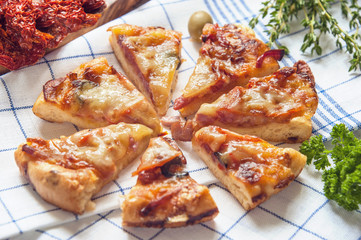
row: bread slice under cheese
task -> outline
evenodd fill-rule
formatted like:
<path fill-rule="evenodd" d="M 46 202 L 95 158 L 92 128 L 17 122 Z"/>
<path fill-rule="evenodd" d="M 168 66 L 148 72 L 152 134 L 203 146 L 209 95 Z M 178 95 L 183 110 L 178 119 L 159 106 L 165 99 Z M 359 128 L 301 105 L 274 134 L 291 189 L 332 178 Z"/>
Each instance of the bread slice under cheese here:
<path fill-rule="evenodd" d="M 148 99 L 154 106 L 159 115 L 165 115 L 169 107 L 172 93 L 177 81 L 177 71 L 181 62 L 180 56 L 181 54 L 181 33 L 172 30 L 168 30 L 161 27 L 143 27 L 126 24 L 122 24 L 108 28 L 111 33 L 110 42 L 115 54 L 127 76 Z"/>
<path fill-rule="evenodd" d="M 195 134 L 192 140 L 192 145 L 194 150 L 206 164 L 215 176 L 238 200 L 245 209 L 249 210 L 254 208 L 288 186 L 301 172 L 306 162 L 306 156 L 291 148 L 279 148 L 270 144 L 259 138 L 248 135 L 240 135 L 230 131 L 214 126 L 209 126 L 201 129 Z"/>
<path fill-rule="evenodd" d="M 188 173 L 184 169 L 186 161 L 181 151 L 173 140 L 167 137 L 152 138 L 147 149 L 141 157 L 141 163 L 134 175 L 138 175 L 138 179 L 136 184 L 125 197 L 121 207 L 122 211 L 123 225 L 137 227 L 179 227 L 207 221 L 216 217 L 218 213 L 218 209 L 206 186 L 201 185 L 191 178 Z"/>
<path fill-rule="evenodd" d="M 260 78 L 252 78 L 246 87 L 236 87 L 229 92 L 223 95 L 212 103 L 202 105 L 194 117 L 196 129 L 209 125 L 216 125 L 243 134 L 255 135 L 267 141 L 284 142 L 302 142 L 310 137 L 312 133 L 311 117 L 315 114 L 318 103 L 318 97 L 315 88 L 315 83 L 313 75 L 308 65 L 303 61 L 298 61 L 291 67 L 285 67 L 268 76 Z"/>
<path fill-rule="evenodd" d="M 132 84 L 125 76 L 115 70 L 107 61 L 105 57 L 99 57 L 89 62 L 82 64 L 64 77 L 49 81 L 44 85 L 42 93 L 40 94 L 33 107 L 34 114 L 43 119 L 54 122 L 70 122 L 82 128 L 93 128 L 102 127 L 120 122 L 133 123 L 139 123 L 148 126 L 154 130 L 154 135 L 157 135 L 161 130 L 160 121 L 153 107 L 146 99 Z"/>
<path fill-rule="evenodd" d="M 39 138 L 28 138 L 26 144 L 21 144 L 15 152 L 15 161 L 19 168 L 22 175 L 27 178 L 34 187 L 37 193 L 45 200 L 61 208 L 81 215 L 84 211 L 93 209 L 96 205 L 91 200 L 92 196 L 101 190 L 102 187 L 117 177 L 119 172 L 144 151 L 148 144 L 153 131 L 149 128 L 139 124 L 131 124 L 119 123 L 119 124 L 91 130 L 84 130 L 76 133 L 68 137 L 63 136 L 58 139 L 46 140 Z"/>
<path fill-rule="evenodd" d="M 258 58 L 262 57 L 264 53 L 270 50 L 268 46 L 260 40 L 255 37 L 254 31 L 246 26 L 238 24 L 228 24 L 221 27 L 217 24 L 206 24 L 203 29 L 202 38 L 203 44 L 199 52 L 199 58 L 192 74 L 186 86 L 182 92 L 182 95 L 175 100 L 174 109 L 179 111 L 184 118 L 196 112 L 203 103 L 213 102 L 221 95 L 227 92 L 236 86 L 245 86 L 250 78 L 265 76 L 271 74 L 279 68 L 278 62 L 272 57 L 265 57 L 262 64 L 258 67 L 256 63 Z"/>

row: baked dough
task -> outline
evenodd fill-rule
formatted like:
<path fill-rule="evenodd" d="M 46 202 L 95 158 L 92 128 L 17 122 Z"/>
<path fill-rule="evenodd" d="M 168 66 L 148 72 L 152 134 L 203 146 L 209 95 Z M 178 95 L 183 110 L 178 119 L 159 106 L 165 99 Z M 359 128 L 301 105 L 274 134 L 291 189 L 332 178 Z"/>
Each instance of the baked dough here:
<path fill-rule="evenodd" d="M 181 151 L 173 140 L 167 137 L 160 137 L 151 139 L 149 146 L 141 158 L 141 163 L 133 175 L 138 175 L 138 179 L 136 184 L 125 197 L 125 199 L 121 206 L 122 210 L 123 225 L 137 227 L 178 227 L 195 224 L 213 219 L 218 213 L 218 209 L 206 186 L 201 185 L 191 178 L 188 173 L 184 169 L 186 161 Z"/>
<path fill-rule="evenodd" d="M 115 54 L 127 76 L 148 99 L 154 106 L 159 115 L 165 115 L 169 107 L 172 93 L 177 81 L 177 71 L 181 63 L 180 54 L 181 56 L 181 33 L 172 30 L 168 30 L 161 27 L 143 27 L 126 24 L 121 24 L 108 29 L 113 33 L 110 38 L 110 42 Z"/>
<path fill-rule="evenodd" d="M 91 201 L 91 197 L 95 194 L 100 191 L 102 187 L 117 177 L 119 172 L 144 151 L 148 144 L 153 131 L 149 128 L 139 124 L 131 124 L 119 123 L 119 124 L 91 130 L 84 130 L 76 133 L 68 137 L 63 136 L 58 139 L 46 140 L 39 138 L 28 138 L 26 144 L 21 144 L 15 152 L 15 161 L 19 168 L 21 173 L 34 187 L 37 193 L 45 200 L 61 208 L 81 215 L 86 210 L 92 210 L 96 205 Z"/>
<path fill-rule="evenodd" d="M 249 210 L 254 208 L 261 203 L 268 199 L 273 195 L 286 188 L 301 172 L 306 162 L 307 157 L 292 148 L 279 148 L 270 144 L 259 138 L 248 135 L 240 135 L 230 131 L 214 126 L 209 126 L 201 129 L 195 134 L 192 140 L 192 145 L 194 150 L 206 164 L 215 176 L 240 202 L 244 209 Z"/>
<path fill-rule="evenodd" d="M 221 27 L 217 24 L 206 24 L 203 29 L 202 38 L 203 44 L 199 52 L 199 57 L 194 70 L 186 86 L 182 92 L 182 95 L 175 100 L 174 109 L 179 111 L 184 118 L 196 112 L 202 104 L 212 102 L 225 93 L 237 86 L 245 86 L 250 78 L 264 76 L 274 73 L 279 67 L 278 62 L 272 57 L 265 57 L 260 67 L 256 67 L 257 59 L 263 56 L 264 53 L 270 50 L 267 45 L 255 37 L 254 31 L 246 26 L 238 24 L 228 24 Z"/>
<path fill-rule="evenodd" d="M 103 127 L 112 124 L 116 124 L 120 122 L 133 123 L 139 123 L 148 126 L 154 130 L 154 135 L 157 135 L 161 130 L 160 122 L 156 112 L 153 107 L 146 99 L 132 84 L 125 76 L 115 70 L 107 61 L 105 57 L 99 57 L 89 62 L 82 64 L 72 72 L 63 78 L 48 81 L 44 86 L 41 94 L 40 94 L 33 107 L 34 114 L 43 119 L 54 122 L 70 122 L 82 128 L 92 128 Z"/>

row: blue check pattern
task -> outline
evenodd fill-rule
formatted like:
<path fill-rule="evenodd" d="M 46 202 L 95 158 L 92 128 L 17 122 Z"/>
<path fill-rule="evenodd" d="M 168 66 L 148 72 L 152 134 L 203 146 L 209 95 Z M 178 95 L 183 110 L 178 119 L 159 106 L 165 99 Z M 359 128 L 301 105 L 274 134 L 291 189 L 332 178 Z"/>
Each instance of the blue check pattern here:
<path fill-rule="evenodd" d="M 67 123 L 61 124 L 45 122 L 32 114 L 32 106 L 44 83 L 48 80 L 63 76 L 81 63 L 100 56 L 105 56 L 111 64 L 121 71 L 107 40 L 108 36 L 106 29 L 110 26 L 121 23 L 159 26 L 183 32 L 183 44 L 182 55 L 185 60 L 180 68 L 178 84 L 173 97 L 179 96 L 195 66 L 198 55 L 198 46 L 190 40 L 187 29 L 188 18 L 194 11 L 202 9 L 208 11 L 219 25 L 235 22 L 245 24 L 256 14 L 261 6 L 261 1 L 247 0 L 153 0 L 128 14 L 75 40 L 58 50 L 47 55 L 33 66 L 0 76 L 0 120 L 1 124 L 0 157 L 1 174 L 0 179 L 0 239 L 87 239 L 91 238 L 132 239 L 271 239 L 361 239 L 361 211 L 346 212 L 324 196 L 320 174 L 310 166 L 306 166 L 300 176 L 286 189 L 251 211 L 245 211 L 230 193 L 212 175 L 204 164 L 192 151 L 189 143 L 179 143 L 188 160 L 188 169 L 192 177 L 199 182 L 208 186 L 221 212 L 215 220 L 184 228 L 174 229 L 151 229 L 122 227 L 118 200 L 131 189 L 136 180 L 129 176 L 139 163 L 134 164 L 123 171 L 121 175 L 92 199 L 98 204 L 96 210 L 81 216 L 66 212 L 42 200 L 27 181 L 20 176 L 13 157 L 14 150 L 29 137 L 55 138 L 61 135 L 69 135 L 79 130 L 76 126 Z M 335 123 L 344 123 L 349 129 L 357 130 L 361 127 L 361 95 L 358 90 L 361 85 L 360 72 L 348 73 L 348 56 L 341 50 L 335 48 L 332 41 L 325 39 L 325 46 L 323 56 L 313 56 L 300 53 L 299 48 L 306 30 L 296 26 L 296 30 L 290 34 L 282 36 L 278 43 L 289 46 L 290 52 L 281 62 L 281 66 L 292 66 L 297 60 L 302 59 L 308 63 L 315 74 L 316 86 L 319 96 L 319 107 L 313 119 L 313 133 L 322 135 L 326 141 L 330 139 L 329 132 Z M 267 42 L 265 21 L 261 21 L 254 29 L 258 38 Z M 336 4 L 333 7 L 336 17 L 340 5 Z M 281 145 L 298 149 L 298 145 Z M 170 109 L 169 115 L 178 114 Z"/>

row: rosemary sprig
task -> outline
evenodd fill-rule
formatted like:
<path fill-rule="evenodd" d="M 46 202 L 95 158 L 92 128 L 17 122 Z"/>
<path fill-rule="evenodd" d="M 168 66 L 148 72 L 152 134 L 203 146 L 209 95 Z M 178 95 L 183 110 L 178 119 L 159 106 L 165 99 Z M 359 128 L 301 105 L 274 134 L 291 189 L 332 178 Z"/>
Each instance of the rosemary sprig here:
<path fill-rule="evenodd" d="M 283 48 L 288 52 L 287 47 L 278 45 L 277 41 L 282 33 L 290 33 L 290 22 L 294 19 L 298 19 L 298 14 L 303 13 L 303 18 L 300 22 L 304 27 L 310 29 L 304 37 L 300 50 L 304 53 L 307 49 L 311 49 L 311 55 L 315 52 L 318 56 L 322 54 L 322 47 L 320 44 L 320 37 L 325 34 L 330 33 L 336 38 L 336 46 L 341 49 L 345 46 L 345 50 L 352 56 L 349 71 L 361 70 L 361 46 L 359 43 L 361 36 L 359 32 L 359 28 L 361 24 L 361 8 L 358 4 L 357 0 L 340 0 L 342 15 L 349 20 L 349 25 L 350 31 L 347 31 L 340 27 L 338 22 L 328 11 L 332 3 L 339 2 L 334 0 L 267 0 L 262 2 L 263 6 L 258 15 L 251 19 L 249 25 L 254 28 L 260 18 L 264 18 L 269 15 L 270 19 L 267 25 L 268 29 L 266 31 L 270 37 L 268 45 L 272 46 L 274 44 L 279 48 Z"/>

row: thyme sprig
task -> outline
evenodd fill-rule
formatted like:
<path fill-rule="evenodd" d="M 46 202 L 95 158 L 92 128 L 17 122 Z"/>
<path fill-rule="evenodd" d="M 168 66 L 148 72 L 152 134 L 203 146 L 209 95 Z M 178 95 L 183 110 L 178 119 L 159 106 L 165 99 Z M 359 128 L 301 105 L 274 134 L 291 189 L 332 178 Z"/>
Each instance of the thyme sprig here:
<path fill-rule="evenodd" d="M 358 0 L 342 0 L 338 1 L 332 0 L 267 0 L 262 2 L 263 6 L 258 15 L 251 19 L 249 25 L 254 28 L 261 18 L 265 18 L 268 14 L 271 20 L 265 25 L 269 28 L 265 31 L 269 34 L 269 41 L 268 43 L 271 47 L 274 43 L 278 48 L 283 48 L 288 52 L 287 47 L 279 45 L 276 40 L 280 38 L 280 34 L 290 33 L 290 24 L 294 19 L 298 19 L 302 12 L 304 16 L 300 22 L 304 28 L 308 28 L 308 31 L 305 35 L 300 50 L 304 53 L 307 49 L 311 49 L 311 54 L 315 53 L 318 55 L 322 55 L 322 47 L 320 43 L 321 36 L 328 33 L 333 35 L 336 39 L 336 46 L 341 49 L 345 48 L 346 52 L 352 55 L 349 71 L 361 70 L 361 46 L 359 42 L 361 36 L 359 32 L 359 28 L 361 24 L 361 8 L 358 4 Z M 340 2 L 342 15 L 349 21 L 349 31 L 344 30 L 339 24 L 337 20 L 328 11 L 333 3 Z"/>

